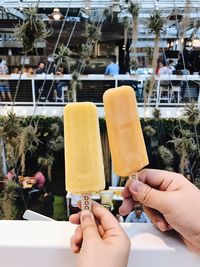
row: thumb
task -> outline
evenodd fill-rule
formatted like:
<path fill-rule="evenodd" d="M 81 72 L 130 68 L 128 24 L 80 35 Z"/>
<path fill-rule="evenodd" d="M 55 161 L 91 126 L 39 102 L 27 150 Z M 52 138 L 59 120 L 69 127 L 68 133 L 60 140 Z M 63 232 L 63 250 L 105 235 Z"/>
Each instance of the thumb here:
<path fill-rule="evenodd" d="M 87 210 L 83 210 L 81 213 L 80 217 L 81 223 L 81 227 L 83 234 L 83 240 L 87 241 L 88 240 L 95 237 L 98 238 L 100 237 L 98 231 L 94 217 L 92 213 L 93 212 L 91 212 Z"/>
<path fill-rule="evenodd" d="M 133 180 L 129 185 L 129 190 L 132 195 L 133 199 L 140 202 L 142 204 L 146 206 L 151 208 L 156 209 L 161 212 L 164 210 L 164 202 L 165 204 L 164 194 L 167 192 L 157 190 L 142 182 L 137 180 Z"/>

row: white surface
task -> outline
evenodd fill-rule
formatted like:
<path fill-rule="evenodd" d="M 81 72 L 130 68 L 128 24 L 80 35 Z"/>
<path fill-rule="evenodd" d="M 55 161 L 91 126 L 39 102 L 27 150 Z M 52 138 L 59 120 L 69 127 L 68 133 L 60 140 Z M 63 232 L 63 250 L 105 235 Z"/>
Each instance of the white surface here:
<path fill-rule="evenodd" d="M 0 266 L 5 267 L 75 267 L 76 256 L 72 254 L 69 246 L 71 237 L 74 231 L 75 226 L 67 222 L 23 221 L 0 221 Z M 131 250 L 128 267 L 174 267 L 178 266 L 183 267 L 200 267 L 200 257 L 187 250 L 187 249 L 177 237 L 159 232 L 152 224 L 133 224 L 123 223 L 123 227 L 127 233 L 131 240 L 132 245 Z"/>
<path fill-rule="evenodd" d="M 26 210 L 23 215 L 23 218 L 27 220 L 38 221 L 54 221 L 53 219 L 48 217 L 35 212 L 30 210 Z"/>

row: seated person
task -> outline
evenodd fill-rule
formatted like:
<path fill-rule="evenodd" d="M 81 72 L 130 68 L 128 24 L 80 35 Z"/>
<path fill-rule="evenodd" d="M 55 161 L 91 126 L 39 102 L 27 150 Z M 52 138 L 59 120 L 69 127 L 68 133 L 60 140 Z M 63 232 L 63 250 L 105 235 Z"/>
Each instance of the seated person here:
<path fill-rule="evenodd" d="M 144 213 L 142 208 L 141 205 L 137 205 L 136 207 L 135 205 L 134 211 L 131 212 L 127 217 L 125 221 L 126 222 L 142 223 L 148 223 L 152 222 L 150 220 L 145 213 Z"/>
<path fill-rule="evenodd" d="M 2 101 L 6 101 L 6 96 L 10 102 L 11 100 L 12 102 L 12 99 L 9 86 L 8 80 L 0 80 L 0 94 Z M 0 59 L 0 75 L 5 75 L 9 74 L 8 68 L 6 64 L 6 61 L 1 58 Z"/>
<path fill-rule="evenodd" d="M 119 73 L 119 66 L 120 65 L 116 64 L 116 57 L 114 56 L 113 55 L 110 59 L 110 63 L 108 64 L 105 71 L 105 75 L 118 75 Z"/>
<path fill-rule="evenodd" d="M 54 88 L 54 100 L 57 101 L 57 99 L 62 97 L 62 88 L 67 86 L 67 83 L 64 81 L 60 80 L 56 80 Z M 59 67 L 56 73 L 56 75 L 63 75 L 64 73 L 64 69 L 63 67 Z"/>

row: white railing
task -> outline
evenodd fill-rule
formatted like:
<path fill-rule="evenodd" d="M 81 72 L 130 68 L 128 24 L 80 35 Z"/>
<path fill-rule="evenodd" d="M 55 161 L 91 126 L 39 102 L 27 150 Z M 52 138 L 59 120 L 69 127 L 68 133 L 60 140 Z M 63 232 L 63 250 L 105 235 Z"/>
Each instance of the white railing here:
<path fill-rule="evenodd" d="M 90 74 L 88 75 L 81 75 L 79 79 L 83 82 L 88 81 L 102 81 L 106 83 L 106 81 L 113 81 L 115 87 L 118 87 L 120 83 L 120 85 L 125 84 L 129 81 L 130 83 L 135 82 L 139 85 L 139 90 L 143 90 L 144 85 L 146 80 L 151 77 L 148 75 L 116 75 L 112 76 L 97 74 Z M 191 89 L 188 85 L 189 82 L 193 82 L 197 89 L 200 87 L 200 75 L 162 75 L 160 76 L 156 75 L 155 78 L 157 82 L 156 90 L 154 88 L 154 93 L 156 94 L 156 98 L 154 95 L 154 99 L 150 99 L 149 105 L 157 106 L 162 105 L 159 98 L 161 87 L 161 81 L 177 82 L 179 83 L 184 82 L 186 83 L 186 93 L 188 93 L 187 91 Z M 32 100 L 33 99 L 32 105 L 36 106 L 35 105 L 35 81 L 57 81 L 57 80 L 69 82 L 72 78 L 70 74 L 64 75 L 44 75 L 46 74 L 38 75 L 25 75 L 27 74 L 21 76 L 21 81 L 31 81 Z M 17 81 L 19 80 L 20 76 L 19 74 L 12 74 L 10 75 L 0 75 L 0 80 Z M 168 103 L 164 103 L 164 105 L 175 106 L 182 105 L 185 103 L 180 103 L 180 98 L 175 103 L 168 101 Z M 181 90 L 180 85 L 177 85 L 175 89 L 174 89 L 172 84 L 172 93 L 177 92 L 179 95 Z M 17 101 L 15 103 L 24 105 L 25 103 L 31 104 L 31 102 L 21 102 Z M 51 100 L 47 99 L 46 105 L 51 104 Z M 197 97 L 200 102 L 200 96 L 197 96 Z M 62 105 L 62 103 L 57 103 L 58 105 Z M 178 98 L 179 96 L 175 97 Z M 102 101 L 99 102 L 102 103 Z M 139 104 L 142 105 L 142 103 Z"/>
<path fill-rule="evenodd" d="M 200 95 L 198 91 L 200 82 L 200 75 L 170 75 L 155 76 L 156 82 L 157 80 L 156 86 L 151 97 L 146 105 L 146 109 L 144 109 L 144 100 L 140 98 L 141 96 L 145 81 L 151 76 L 149 75 L 125 75 L 107 76 L 99 74 L 91 74 L 87 75 L 81 75 L 80 79 L 86 87 L 77 92 L 78 101 L 93 101 L 98 107 L 99 117 L 104 117 L 104 113 L 102 97 L 104 90 L 102 87 L 105 85 L 105 90 L 112 87 L 125 84 L 134 85 L 134 82 L 138 84 L 138 91 L 140 95 L 138 97 L 138 108 L 140 117 L 152 117 L 154 107 L 161 109 L 162 117 L 175 117 L 180 116 L 184 107 L 187 103 L 180 101 L 180 95 L 181 89 L 179 84 L 184 81 L 186 85 L 190 85 L 185 90 L 187 94 L 187 102 L 189 101 L 188 88 L 190 92 L 190 88 L 191 82 L 195 87 L 195 99 L 198 100 L 198 105 L 200 108 Z M 63 113 L 63 107 L 68 103 L 68 99 L 64 98 L 62 102 L 53 102 L 53 92 L 51 92 L 51 97 L 46 98 L 51 87 L 52 82 L 56 80 L 65 81 L 68 83 L 71 79 L 71 75 L 56 76 L 43 74 L 45 75 L 22 75 L 20 85 L 14 107 L 12 109 L 12 102 L 0 102 L 0 115 L 6 115 L 11 109 L 19 116 L 35 115 L 54 116 L 61 116 Z M 42 81 L 47 80 L 45 95 L 43 91 L 43 99 L 39 101 L 36 100 L 35 83 L 38 80 Z M 13 74 L 9 75 L 4 75 L 0 76 L 0 80 L 8 80 L 11 85 L 11 90 L 12 96 L 14 96 L 16 85 L 20 77 L 18 74 Z M 97 87 L 102 91 L 97 97 L 94 98 L 99 100 L 97 101 L 90 96 L 85 94 L 84 90 L 90 83 L 90 81 L 94 83 L 93 88 L 98 91 Z M 163 80 L 172 82 L 173 91 L 165 93 L 169 94 L 163 98 L 161 93 L 162 89 L 159 83 Z M 178 86 L 173 86 L 173 82 L 177 82 Z M 84 99 L 80 98 L 84 95 Z M 92 92 L 92 87 L 89 92 Z"/>

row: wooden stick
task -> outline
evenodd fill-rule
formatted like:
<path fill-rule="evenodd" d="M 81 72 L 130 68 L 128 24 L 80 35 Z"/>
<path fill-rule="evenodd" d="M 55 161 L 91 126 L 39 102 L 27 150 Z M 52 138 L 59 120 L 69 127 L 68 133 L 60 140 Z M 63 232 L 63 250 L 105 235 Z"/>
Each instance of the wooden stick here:
<path fill-rule="evenodd" d="M 137 172 L 129 176 L 129 179 L 136 180 L 138 180 L 138 173 Z"/>
<path fill-rule="evenodd" d="M 91 194 L 86 194 L 88 195 L 81 195 L 81 210 L 84 211 L 82 210 L 87 210 L 91 211 Z"/>

